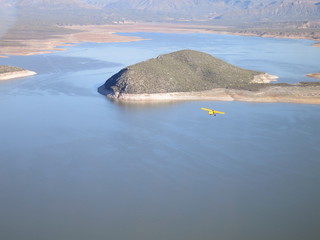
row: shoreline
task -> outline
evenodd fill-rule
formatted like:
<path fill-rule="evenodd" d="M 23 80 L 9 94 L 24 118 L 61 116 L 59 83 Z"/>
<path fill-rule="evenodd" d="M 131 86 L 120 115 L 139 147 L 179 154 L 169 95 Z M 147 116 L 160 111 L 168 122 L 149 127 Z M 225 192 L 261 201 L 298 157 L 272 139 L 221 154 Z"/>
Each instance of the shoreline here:
<path fill-rule="evenodd" d="M 3 81 L 17 78 L 31 76 L 37 74 L 37 73 L 32 71 L 26 70 L 21 70 L 23 71 L 18 71 L 2 73 L 0 75 L 0 81 Z"/>
<path fill-rule="evenodd" d="M 0 50 L 0 57 L 5 58 L 11 55 L 20 56 L 42 54 L 65 50 L 65 47 L 74 45 L 83 42 L 107 43 L 108 42 L 131 42 L 145 40 L 149 40 L 133 36 L 124 36 L 118 35 L 118 33 L 125 32 L 147 32 L 170 33 L 201 33 L 222 34 L 244 36 L 252 36 L 276 38 L 305 39 L 316 41 L 319 41 L 320 39 L 314 39 L 302 36 L 284 35 L 262 34 L 250 32 L 244 32 L 225 26 L 217 26 L 189 24 L 156 23 L 155 23 L 124 23 L 126 24 L 104 25 L 77 25 L 62 27 L 61 28 L 69 29 L 77 31 L 76 33 L 68 33 L 57 35 L 56 37 L 41 39 L 22 39 L 8 40 L 15 44 L 8 46 L 2 46 Z M 320 42 L 313 43 L 313 47 L 320 47 Z"/>
<path fill-rule="evenodd" d="M 99 93 L 116 102 L 125 103 L 141 103 L 152 102 L 156 103 L 161 102 L 184 101 L 195 101 L 199 100 L 206 101 L 204 100 L 215 101 L 237 101 L 248 102 L 281 103 L 291 103 L 314 104 L 320 104 L 320 86 L 308 86 L 292 85 L 290 86 L 270 86 L 258 91 L 241 90 L 233 89 L 218 88 L 210 90 L 197 92 L 179 92 L 165 93 L 143 94 L 123 94 L 107 92 L 103 92 L 103 89 L 99 88 Z"/>

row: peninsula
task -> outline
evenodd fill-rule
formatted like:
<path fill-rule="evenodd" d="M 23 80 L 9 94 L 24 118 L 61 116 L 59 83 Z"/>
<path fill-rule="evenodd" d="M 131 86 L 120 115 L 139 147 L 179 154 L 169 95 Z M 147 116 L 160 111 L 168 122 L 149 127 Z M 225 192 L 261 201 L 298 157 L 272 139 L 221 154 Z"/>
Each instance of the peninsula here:
<path fill-rule="evenodd" d="M 11 66 L 1 65 L 0 66 L 0 80 L 7 80 L 15 78 L 24 77 L 33 75 L 37 74 L 35 72 L 31 71 L 21 68 Z"/>
<path fill-rule="evenodd" d="M 244 69 L 227 63 L 208 54 L 192 50 L 182 50 L 175 52 L 162 55 L 152 59 L 129 66 L 121 70 L 106 81 L 97 91 L 115 101 L 163 101 L 188 100 L 240 101 L 263 102 L 284 102 L 305 103 L 320 104 L 320 84 L 316 83 L 302 83 L 293 85 L 280 83 L 278 84 L 270 83 L 278 78 L 267 73 Z"/>
<path fill-rule="evenodd" d="M 320 72 L 316 72 L 318 73 L 312 73 L 305 75 L 308 77 L 320 79 Z"/>

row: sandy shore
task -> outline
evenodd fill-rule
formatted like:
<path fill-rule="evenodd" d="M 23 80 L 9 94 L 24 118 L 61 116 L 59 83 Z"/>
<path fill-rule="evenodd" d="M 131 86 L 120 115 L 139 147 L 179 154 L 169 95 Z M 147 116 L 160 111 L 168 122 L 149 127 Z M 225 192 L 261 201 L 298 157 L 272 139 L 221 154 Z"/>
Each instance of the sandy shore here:
<path fill-rule="evenodd" d="M 207 91 L 195 92 L 180 92 L 168 93 L 146 94 L 122 94 L 117 93 L 115 94 L 109 93 L 105 95 L 112 100 L 119 102 L 133 102 L 137 103 L 150 102 L 182 101 L 197 100 L 226 101 L 234 101 L 257 102 L 281 102 L 292 103 L 315 104 L 320 104 L 320 86 L 303 86 L 296 85 L 292 86 L 271 86 L 259 91 L 252 91 L 229 89 L 219 88 Z"/>
<path fill-rule="evenodd" d="M 24 71 L 19 71 L 11 72 L 1 73 L 0 76 L 0 81 L 3 80 L 7 80 L 17 78 L 31 76 L 36 74 L 37 73 L 32 71 L 26 70 L 22 70 Z"/>

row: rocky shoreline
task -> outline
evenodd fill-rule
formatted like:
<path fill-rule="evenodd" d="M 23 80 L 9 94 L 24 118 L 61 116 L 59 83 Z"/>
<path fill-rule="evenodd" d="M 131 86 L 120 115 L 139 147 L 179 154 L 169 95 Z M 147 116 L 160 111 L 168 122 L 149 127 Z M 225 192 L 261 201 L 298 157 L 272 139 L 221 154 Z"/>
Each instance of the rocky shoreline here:
<path fill-rule="evenodd" d="M 3 80 L 8 80 L 16 78 L 31 76 L 36 74 L 37 73 L 32 71 L 26 70 L 22 70 L 20 71 L 14 71 L 10 72 L 0 73 L 0 81 Z"/>
<path fill-rule="evenodd" d="M 320 104 L 320 85 L 316 86 L 305 86 L 298 84 L 297 85 L 281 86 L 269 86 L 257 91 L 240 90 L 234 89 L 219 88 L 206 91 L 194 92 L 178 92 L 166 93 L 144 94 L 122 94 L 109 92 L 104 94 L 110 99 L 117 102 L 133 102 L 137 103 L 150 102 L 182 101 L 208 100 L 213 101 L 233 101 L 256 102 L 275 102 L 292 103 L 315 104 Z"/>

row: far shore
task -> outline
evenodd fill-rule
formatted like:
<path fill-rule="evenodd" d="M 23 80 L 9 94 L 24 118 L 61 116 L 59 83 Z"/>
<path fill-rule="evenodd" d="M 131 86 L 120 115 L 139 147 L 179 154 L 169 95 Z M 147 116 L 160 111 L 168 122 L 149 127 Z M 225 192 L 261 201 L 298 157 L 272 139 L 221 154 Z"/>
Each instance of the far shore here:
<path fill-rule="evenodd" d="M 233 101 L 256 102 L 276 102 L 291 103 L 314 104 L 320 104 L 320 86 L 305 86 L 293 85 L 291 86 L 272 86 L 264 88 L 259 91 L 253 91 L 230 89 L 219 88 L 206 91 L 196 92 L 178 92 L 166 93 L 144 94 L 119 94 L 107 93 L 99 92 L 105 95 L 110 99 L 117 102 L 133 103 L 156 102 L 181 101 L 197 100 L 224 101 Z"/>
<path fill-rule="evenodd" d="M 4 80 L 8 80 L 16 78 L 31 76 L 36 74 L 36 72 L 31 71 L 27 70 L 23 70 L 21 71 L 17 71 L 2 73 L 0 75 L 0 81 Z"/>
<path fill-rule="evenodd" d="M 64 27 L 78 32 L 74 33 L 61 34 L 53 38 L 45 39 L 17 39 L 10 41 L 14 43 L 7 46 L 2 46 L 0 50 L 0 57 L 5 58 L 11 55 L 31 55 L 48 53 L 56 51 L 63 51 L 65 47 L 82 42 L 93 42 L 97 43 L 116 42 L 128 42 L 146 40 L 141 38 L 133 36 L 123 36 L 116 34 L 122 32 L 148 32 L 171 33 L 207 33 L 224 34 L 265 37 L 286 38 L 305 38 L 305 37 L 290 35 L 290 36 L 266 35 L 261 35 L 253 33 L 238 32 L 231 28 L 224 26 L 197 25 L 183 24 L 154 23 L 123 23 L 125 24 L 103 25 L 77 25 Z M 314 46 L 319 46 L 319 42 L 314 44 Z M 320 39 L 311 39 L 315 41 Z"/>

